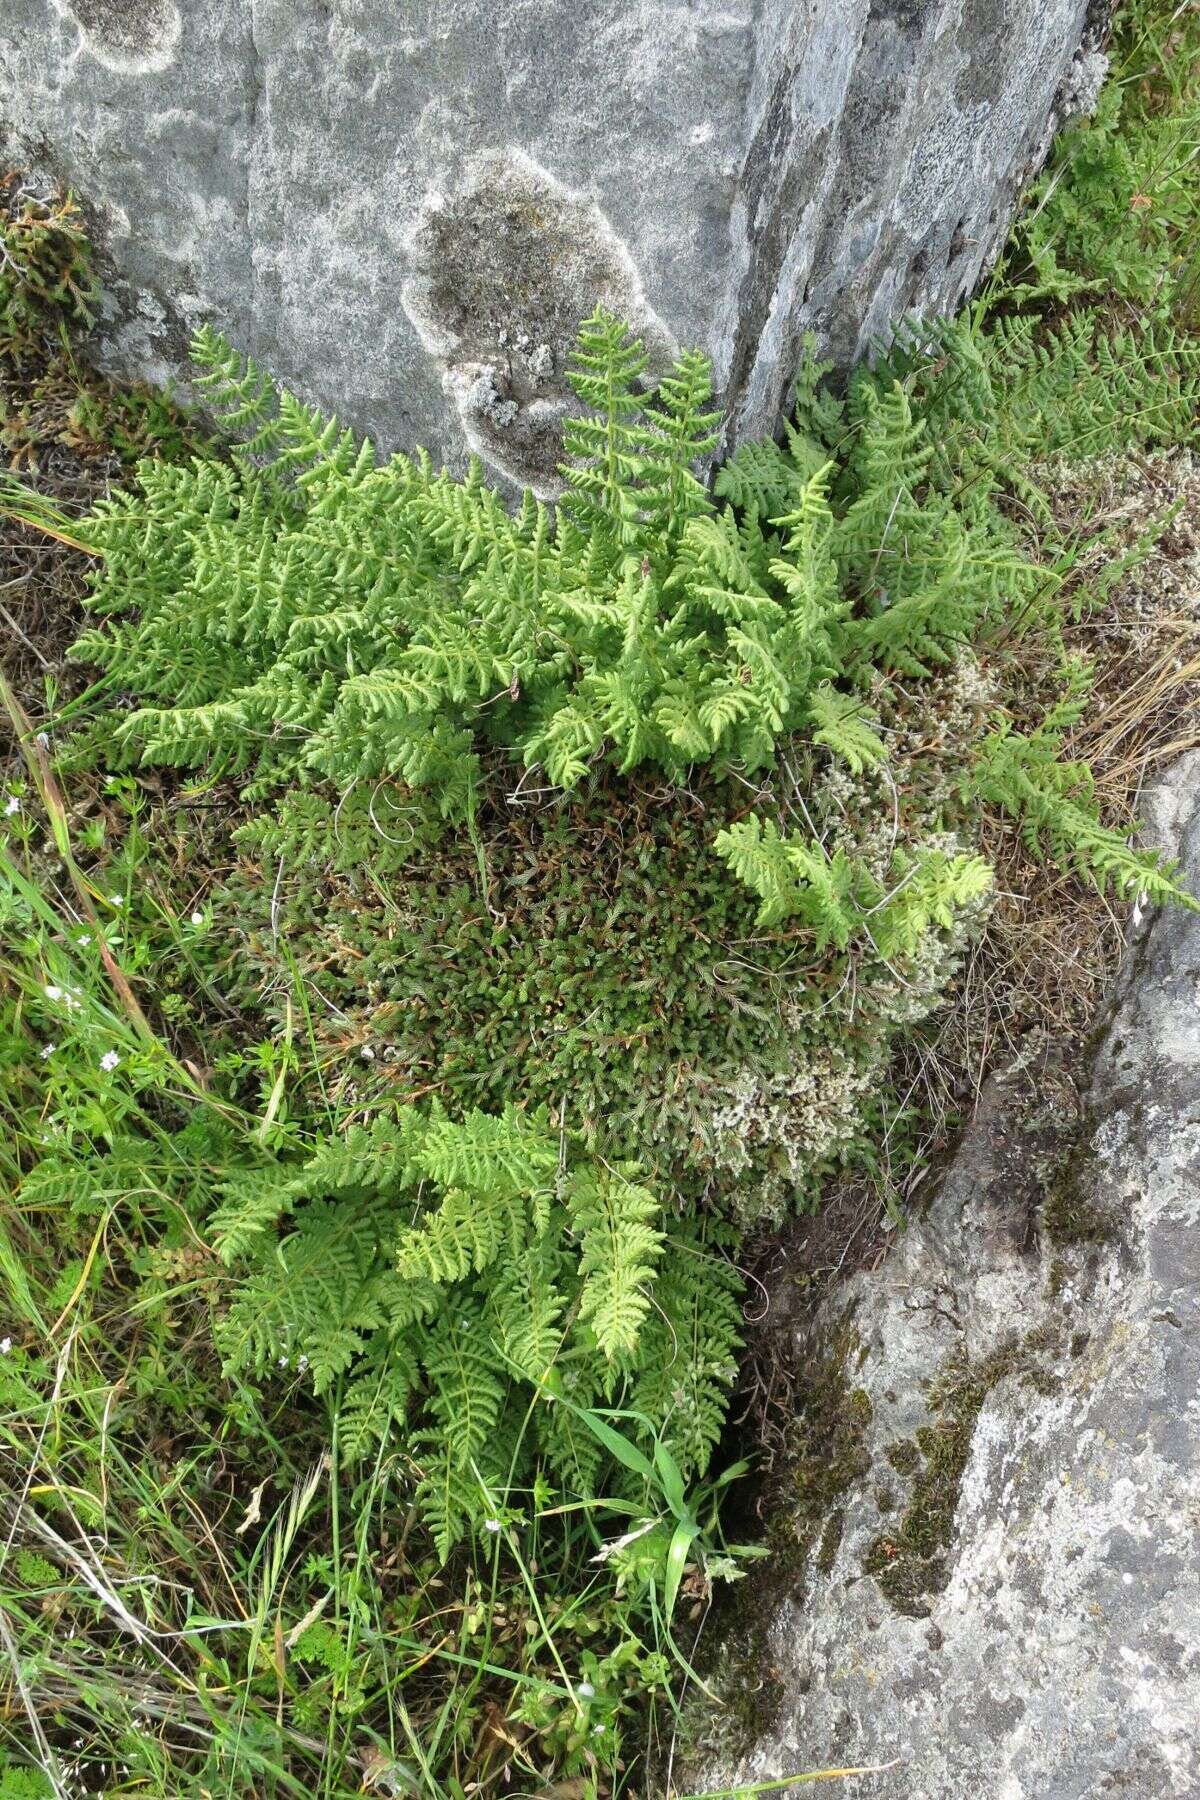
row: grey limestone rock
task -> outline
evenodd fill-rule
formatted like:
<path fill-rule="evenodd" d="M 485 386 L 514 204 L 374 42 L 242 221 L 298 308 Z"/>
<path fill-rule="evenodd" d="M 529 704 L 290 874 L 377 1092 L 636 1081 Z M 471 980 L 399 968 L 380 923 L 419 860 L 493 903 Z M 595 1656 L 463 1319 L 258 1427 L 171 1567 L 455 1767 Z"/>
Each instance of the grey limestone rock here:
<path fill-rule="evenodd" d="M 1176 909 L 1139 922 L 1105 1035 L 1089 1067 L 1060 1074 L 1023 1114 L 1004 1087 L 993 1088 L 924 1218 L 904 1232 L 877 1272 L 857 1275 L 826 1304 L 809 1342 L 837 1342 L 856 1404 L 853 1476 L 838 1495 L 836 1530 L 817 1520 L 830 1555 L 814 1557 L 749 1600 L 766 1621 L 747 1665 L 732 1641 L 724 1658 L 727 1689 L 770 1671 L 774 1711 L 740 1745 L 718 1734 L 694 1788 L 722 1787 L 835 1763 L 898 1765 L 846 1784 L 846 1793 L 910 1800 L 1101 1800 L 1179 1800 L 1200 1795 L 1200 916 Z M 1200 892 L 1200 757 L 1193 757 L 1150 797 L 1156 836 L 1181 853 L 1188 885 Z"/>
<path fill-rule="evenodd" d="M 0 36 L 0 138 L 10 157 L 71 185 L 93 218 L 109 287 L 101 350 L 112 369 L 162 380 L 181 371 L 189 332 L 210 320 L 299 392 L 395 449 L 424 445 L 456 466 L 475 448 L 500 479 L 553 490 L 567 351 L 579 321 L 600 299 L 630 319 L 660 363 L 678 343 L 712 353 L 732 439 L 774 428 L 808 328 L 845 365 L 906 309 L 948 310 L 971 288 L 1001 242 L 1018 189 L 1045 152 L 1054 123 L 1094 89 L 1105 0 L 660 0 L 6 0 Z"/>

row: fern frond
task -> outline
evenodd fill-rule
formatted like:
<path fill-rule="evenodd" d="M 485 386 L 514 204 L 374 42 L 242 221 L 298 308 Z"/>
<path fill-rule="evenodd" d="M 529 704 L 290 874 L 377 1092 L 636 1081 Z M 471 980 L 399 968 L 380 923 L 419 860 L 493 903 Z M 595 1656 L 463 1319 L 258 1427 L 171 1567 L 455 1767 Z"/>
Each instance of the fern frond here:
<path fill-rule="evenodd" d="M 618 1168 L 598 1168 L 577 1174 L 568 1189 L 567 1208 L 571 1224 L 581 1243 L 580 1269 L 584 1275 L 579 1314 L 590 1323 L 601 1351 L 609 1361 L 635 1354 L 642 1325 L 650 1305 L 650 1296 L 664 1235 L 655 1222 L 661 1217 L 661 1204 L 651 1192 L 631 1178 L 631 1172 Z"/>
<path fill-rule="evenodd" d="M 867 768 L 879 766 L 887 761 L 887 750 L 874 727 L 879 721 L 858 696 L 840 693 L 828 682 L 810 692 L 807 704 L 814 742 L 822 745 L 847 764 L 855 775 L 861 775 Z"/>
<path fill-rule="evenodd" d="M 990 889 L 993 878 L 991 868 L 981 857 L 965 854 L 952 856 L 940 849 L 920 849 L 914 854 L 896 852 L 891 871 L 893 887 L 866 919 L 873 940 L 881 956 L 889 962 L 915 955 L 925 935 L 934 926 L 950 930 L 958 910 Z"/>
<path fill-rule="evenodd" d="M 224 336 L 205 323 L 194 335 L 190 348 L 195 385 L 226 431 L 244 436 L 243 455 L 257 456 L 275 447 L 279 432 L 280 393 L 271 379 L 248 355 L 236 351 Z"/>
<path fill-rule="evenodd" d="M 734 1239 L 730 1228 L 711 1221 L 679 1220 L 669 1224 L 654 1296 L 655 1304 L 642 1329 L 638 1371 L 630 1388 L 629 1407 L 652 1421 L 687 1480 L 704 1476 L 725 1424 L 729 1396 L 737 1371 L 736 1353 L 741 1344 L 743 1280 L 730 1255 Z"/>
<path fill-rule="evenodd" d="M 433 1106 L 414 1162 L 421 1173 L 443 1187 L 461 1187 L 482 1192 L 530 1195 L 550 1187 L 559 1162 L 559 1143 L 541 1120 L 531 1119 L 511 1103 L 497 1116 L 474 1110 L 459 1123 L 450 1119 L 441 1106 Z"/>
<path fill-rule="evenodd" d="M 563 1315 L 568 1301 L 560 1284 L 566 1276 L 567 1260 L 561 1241 L 561 1232 L 551 1232 L 524 1248 L 498 1268 L 489 1288 L 486 1317 L 504 1354 L 528 1380 L 540 1386 L 556 1357 L 564 1331 Z"/>
<path fill-rule="evenodd" d="M 774 822 L 752 816 L 721 831 L 713 846 L 735 875 L 761 899 L 757 923 L 767 927 L 797 916 L 814 931 L 818 951 L 832 946 L 844 950 L 862 922 L 865 899 L 871 899 L 874 883 L 840 848 L 830 858 L 816 840 L 806 844 L 782 834 Z"/>
<path fill-rule="evenodd" d="M 1047 854 L 1092 882 L 1101 892 L 1109 888 L 1127 899 L 1143 894 L 1156 904 L 1175 902 L 1197 910 L 1200 902 L 1180 886 L 1173 868 L 1156 852 L 1135 850 L 1125 835 L 1103 824 L 1093 794 L 1090 774 L 1085 765 L 1059 759 L 1062 723 L 1052 718 L 1030 734 L 1014 733 L 1004 720 L 983 742 L 975 767 L 963 782 L 966 790 L 1005 812 L 1020 824 L 1022 837 L 1031 854 L 1044 858 Z"/>
<path fill-rule="evenodd" d="M 482 1308 L 476 1296 L 465 1296 L 436 1323 L 421 1352 L 421 1361 L 427 1386 L 422 1429 L 414 1435 L 413 1448 L 424 1467 L 417 1498 L 444 1561 L 471 1519 L 482 1517 L 480 1487 L 472 1465 L 489 1459 L 484 1455 L 502 1410 L 507 1385 L 491 1349 Z"/>

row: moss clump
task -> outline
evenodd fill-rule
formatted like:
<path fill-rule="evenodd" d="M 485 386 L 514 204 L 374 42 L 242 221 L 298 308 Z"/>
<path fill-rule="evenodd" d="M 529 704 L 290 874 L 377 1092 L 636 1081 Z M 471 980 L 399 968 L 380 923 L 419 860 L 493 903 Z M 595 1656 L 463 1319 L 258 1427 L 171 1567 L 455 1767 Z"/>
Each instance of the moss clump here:
<path fill-rule="evenodd" d="M 844 1534 L 845 1524 L 845 1511 L 839 1507 L 830 1515 L 822 1529 L 816 1551 L 816 1566 L 823 1575 L 827 1575 L 831 1572 Z"/>
<path fill-rule="evenodd" d="M 863 1439 L 873 1411 L 865 1389 L 852 1387 L 848 1378 L 863 1348 L 853 1326 L 852 1309 L 848 1309 L 813 1354 L 800 1357 L 792 1374 L 789 1404 L 790 1434 L 785 1454 L 770 1481 L 779 1501 L 765 1532 L 771 1555 L 765 1578 L 772 1592 L 793 1597 L 802 1592 L 811 1569 L 827 1576 L 833 1568 L 846 1526 L 845 1496 L 870 1472 L 871 1460 Z M 715 1716 L 710 1702 L 697 1693 L 685 1707 L 683 1736 L 711 1748 L 716 1744 L 724 1757 L 736 1757 L 770 1733 L 785 1701 L 797 1691 L 794 1679 L 785 1686 L 775 1665 L 765 1626 L 774 1611 L 760 1582 L 741 1584 L 725 1602 L 716 1652 L 705 1672 L 707 1681 L 722 1695 L 723 1707 Z"/>
<path fill-rule="evenodd" d="M 945 1589 L 950 1575 L 947 1559 L 961 1487 L 979 1413 L 989 1392 L 1004 1378 L 1013 1374 L 1042 1394 L 1053 1391 L 1058 1384 L 1041 1360 L 1053 1344 L 1052 1334 L 1043 1328 L 1008 1344 L 976 1366 L 959 1357 L 948 1362 L 931 1395 L 932 1423 L 916 1432 L 915 1440 L 901 1440 L 887 1448 L 886 1456 L 899 1473 L 913 1477 L 905 1510 L 897 1526 L 877 1535 L 863 1564 L 895 1611 L 911 1617 L 928 1617 L 934 1596 Z"/>
<path fill-rule="evenodd" d="M 860 1387 L 855 1389 L 850 1393 L 847 1404 L 849 1410 L 855 1418 L 859 1420 L 864 1427 L 870 1424 L 874 1415 L 874 1411 L 870 1398 L 865 1389 Z"/>
<path fill-rule="evenodd" d="M 62 452 L 83 466 L 98 465 L 100 474 L 115 478 L 142 457 L 159 456 L 174 460 L 205 448 L 205 441 L 166 396 L 143 386 L 119 388 L 91 368 L 77 349 L 91 323 L 99 291 L 81 216 L 69 196 L 39 184 L 18 170 L 0 177 L 0 451 L 11 465 L 38 469 L 54 451 L 62 477 Z M 86 493 L 87 484 L 71 483 Z"/>
<path fill-rule="evenodd" d="M 823 1176 L 855 1160 L 877 1130 L 886 1095 L 885 1051 L 896 1028 L 897 978 L 869 949 L 816 958 L 807 927 L 755 928 L 754 907 L 712 847 L 719 821 L 743 805 L 743 789 L 697 775 L 690 795 L 608 781 L 565 806 L 510 803 L 511 773 L 497 768 L 480 803 L 475 840 L 446 832 L 391 783 L 337 798 L 302 792 L 287 796 L 278 815 L 237 831 L 238 867 L 214 898 L 214 914 L 231 927 L 216 984 L 246 1012 L 278 1024 L 300 990 L 320 1049 L 324 1088 L 339 1102 L 438 1097 L 449 1109 L 498 1108 L 516 1091 L 616 1157 L 638 1157 L 653 1175 L 696 1197 L 722 1186 L 744 1219 L 814 1200 Z M 857 996 L 850 1020 L 834 1002 L 849 981 Z"/>
<path fill-rule="evenodd" d="M 1081 1245 L 1087 1246 L 1111 1243 L 1120 1238 L 1119 1220 L 1113 1211 L 1097 1205 L 1093 1197 L 1097 1184 L 1094 1158 L 1085 1153 L 1073 1152 L 1063 1157 L 1049 1176 L 1040 1210 L 1040 1226 L 1043 1237 L 1057 1249 Z M 1058 1265 L 1052 1263 L 1052 1275 Z"/>
<path fill-rule="evenodd" d="M 784 1512 L 786 1535 L 792 1570 L 801 1576 L 812 1558 L 823 1575 L 830 1573 L 845 1527 L 844 1499 L 851 1487 L 869 1472 L 872 1460 L 863 1440 L 873 1412 L 869 1398 L 861 1387 L 851 1388 L 846 1376 L 859 1346 L 849 1312 L 842 1319 L 823 1354 L 805 1366 L 793 1398 L 796 1416 L 788 1469 L 790 1497 Z"/>
<path fill-rule="evenodd" d="M 886 1457 L 898 1474 L 909 1476 L 914 1475 L 921 1465 L 921 1453 L 916 1443 L 910 1439 L 902 1439 L 888 1446 L 885 1452 Z"/>
<path fill-rule="evenodd" d="M 45 335 L 57 318 L 85 325 L 90 324 L 96 291 L 87 239 L 77 209 L 69 197 L 40 189 L 16 171 L 0 179 L 0 235 L 4 254 L 0 266 L 0 357 L 18 362 L 40 353 Z"/>

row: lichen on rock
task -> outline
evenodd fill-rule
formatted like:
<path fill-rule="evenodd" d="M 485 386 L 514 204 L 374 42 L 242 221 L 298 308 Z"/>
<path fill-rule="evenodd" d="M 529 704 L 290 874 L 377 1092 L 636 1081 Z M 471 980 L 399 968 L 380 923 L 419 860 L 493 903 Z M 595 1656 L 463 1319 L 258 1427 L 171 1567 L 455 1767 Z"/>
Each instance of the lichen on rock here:
<path fill-rule="evenodd" d="M 106 68 L 116 72 L 151 74 L 163 70 L 173 58 L 180 38 L 182 22 L 177 0 L 56 0 L 63 15 L 79 26 L 82 48 Z"/>
<path fill-rule="evenodd" d="M 403 302 L 426 348 L 442 366 L 444 387 L 456 404 L 466 442 L 498 472 L 548 498 L 560 493 L 561 423 L 575 405 L 565 371 L 582 322 L 599 303 L 629 323 L 650 352 L 652 373 L 664 373 L 678 347 L 649 304 L 631 254 L 595 201 L 563 185 L 524 152 L 508 149 L 474 158 L 462 186 L 428 195 L 411 242 L 413 272 L 403 287 Z"/>

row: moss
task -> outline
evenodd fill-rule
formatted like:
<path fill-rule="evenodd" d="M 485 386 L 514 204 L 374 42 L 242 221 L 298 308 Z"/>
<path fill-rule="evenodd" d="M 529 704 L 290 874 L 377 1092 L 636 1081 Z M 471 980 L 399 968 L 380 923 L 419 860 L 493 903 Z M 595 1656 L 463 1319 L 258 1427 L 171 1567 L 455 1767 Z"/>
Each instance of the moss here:
<path fill-rule="evenodd" d="M 845 1511 L 839 1507 L 830 1515 L 821 1531 L 815 1558 L 817 1568 L 824 1575 L 828 1575 L 832 1569 L 844 1534 L 845 1524 Z"/>
<path fill-rule="evenodd" d="M 768 1738 L 798 1684 L 792 1679 L 786 1684 L 774 1663 L 763 1621 L 771 1610 L 759 1602 L 754 1625 L 743 1625 L 750 1608 L 743 1606 L 731 1624 L 725 1623 L 711 1665 L 705 1670 L 705 1688 L 693 1687 L 687 1694 L 677 1724 L 677 1748 L 682 1757 L 702 1749 L 736 1761 L 746 1750 Z M 709 1688 L 720 1694 L 722 1705 L 715 1709 L 709 1697 Z"/>
<path fill-rule="evenodd" d="M 784 1467 L 772 1480 L 778 1500 L 764 1533 L 770 1556 L 761 1579 L 739 1585 L 725 1600 L 715 1658 L 705 1671 L 706 1681 L 722 1695 L 723 1707 L 715 1717 L 710 1702 L 698 1695 L 685 1713 L 684 1736 L 709 1746 L 718 1741 L 722 1756 L 733 1759 L 771 1734 L 784 1702 L 795 1695 L 796 1681 L 784 1684 L 774 1663 L 765 1623 L 778 1612 L 770 1596 L 802 1596 L 814 1570 L 828 1577 L 836 1561 L 847 1523 L 846 1497 L 872 1468 L 863 1438 L 874 1411 L 865 1389 L 852 1386 L 848 1375 L 858 1367 L 862 1343 L 853 1325 L 853 1309 L 848 1307 L 816 1353 L 797 1357 L 790 1403 L 792 1420 Z"/>
<path fill-rule="evenodd" d="M 119 387 L 90 367 L 78 342 L 91 324 L 99 294 L 81 216 L 69 197 L 51 188 L 40 188 L 28 174 L 13 170 L 0 177 L 0 453 L 12 466 L 36 469 L 52 458 L 61 479 L 64 466 L 96 464 L 97 481 L 111 480 L 142 457 L 158 455 L 175 461 L 206 448 L 205 440 L 168 398 L 145 387 Z"/>
<path fill-rule="evenodd" d="M 921 1456 L 917 1444 L 912 1440 L 900 1440 L 887 1447 L 885 1454 L 892 1466 L 899 1474 L 907 1476 L 915 1473 L 920 1466 Z"/>
<path fill-rule="evenodd" d="M 928 1617 L 934 1596 L 945 1589 L 949 1578 L 948 1557 L 961 1487 L 979 1413 L 989 1392 L 1004 1378 L 1013 1374 L 1040 1393 L 1054 1392 L 1059 1384 L 1041 1360 L 1055 1345 L 1054 1333 L 1044 1328 L 1009 1343 L 976 1366 L 962 1358 L 952 1359 L 945 1367 L 930 1397 L 932 1422 L 918 1431 L 914 1440 L 901 1440 L 887 1448 L 887 1458 L 900 1474 L 913 1476 L 906 1507 L 898 1523 L 877 1535 L 864 1558 L 864 1571 L 872 1576 L 893 1609 L 909 1617 Z"/>
<path fill-rule="evenodd" d="M 803 1567 L 815 1548 L 817 1565 L 825 1574 L 832 1566 L 844 1525 L 843 1497 L 868 1472 L 872 1463 L 863 1438 L 873 1413 L 869 1398 L 862 1388 L 850 1388 L 845 1374 L 859 1347 L 849 1314 L 844 1315 L 825 1355 L 806 1367 L 796 1397 L 796 1424 L 791 1456 L 793 1504 L 789 1511 L 796 1543 L 793 1564 Z"/>
<path fill-rule="evenodd" d="M 847 1405 L 853 1416 L 861 1422 L 864 1427 L 870 1424 L 873 1418 L 873 1408 L 869 1396 L 865 1390 L 860 1387 L 853 1390 L 849 1395 Z M 861 1350 L 859 1359 L 861 1367 Z"/>
<path fill-rule="evenodd" d="M 1041 1234 L 1058 1249 L 1076 1245 L 1095 1245 L 1115 1242 L 1119 1236 L 1119 1222 L 1115 1213 L 1097 1205 L 1094 1199 L 1096 1170 L 1094 1158 L 1086 1153 L 1073 1152 L 1064 1157 L 1050 1175 L 1040 1210 Z M 1052 1264 L 1052 1277 L 1057 1265 Z"/>

